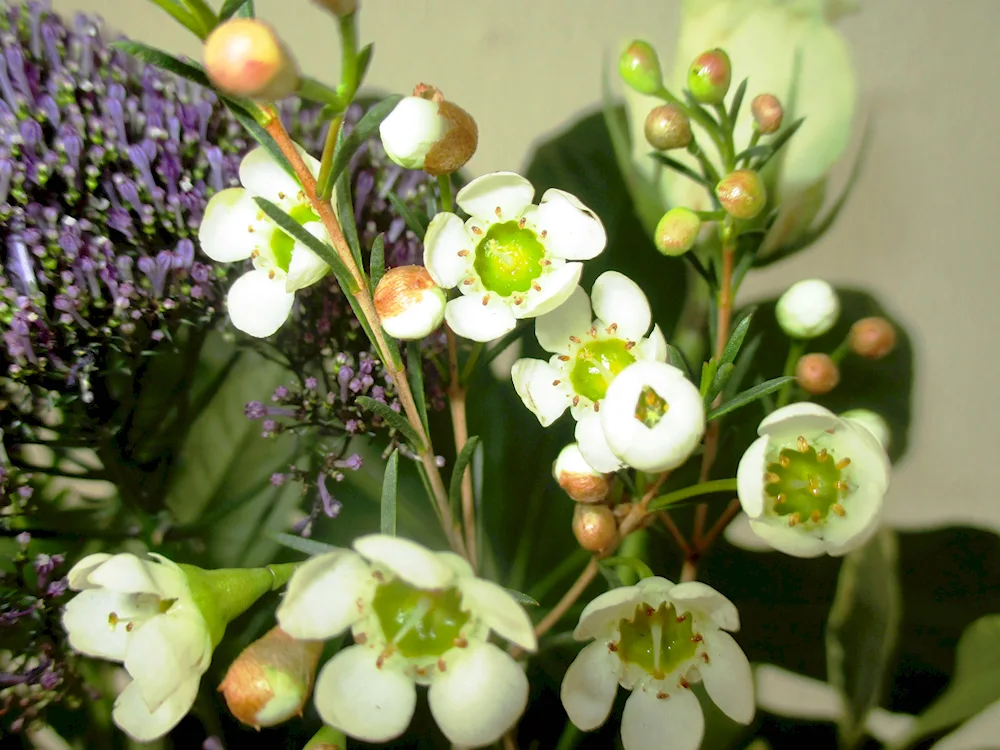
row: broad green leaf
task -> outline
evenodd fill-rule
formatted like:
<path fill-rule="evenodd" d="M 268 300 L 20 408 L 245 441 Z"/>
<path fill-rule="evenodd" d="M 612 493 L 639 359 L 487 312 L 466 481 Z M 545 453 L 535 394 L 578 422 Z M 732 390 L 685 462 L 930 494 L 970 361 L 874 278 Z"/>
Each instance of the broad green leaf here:
<path fill-rule="evenodd" d="M 713 420 L 762 398 L 778 390 L 786 383 L 794 380 L 794 376 L 782 376 L 761 383 L 734 396 L 733 398 L 708 412 L 707 419 Z"/>
<path fill-rule="evenodd" d="M 847 556 L 842 566 L 826 632 L 826 646 L 829 681 L 844 697 L 845 710 L 838 723 L 841 741 L 845 747 L 854 747 L 862 737 L 869 712 L 880 704 L 886 680 L 886 672 L 893 659 L 901 617 L 901 595 L 898 572 L 898 555 L 895 533 L 888 529 L 883 529 L 864 545 Z"/>
<path fill-rule="evenodd" d="M 385 272 L 384 241 L 384 235 L 380 232 L 376 237 L 371 248 L 369 269 L 369 287 L 372 295 Z"/>
<path fill-rule="evenodd" d="M 463 476 L 480 442 L 479 436 L 471 436 L 457 457 L 451 475 L 449 487 L 449 498 L 452 509 L 460 508 L 461 502 L 461 486 Z"/>
<path fill-rule="evenodd" d="M 272 540 L 285 547 L 311 556 L 323 554 L 338 549 L 333 545 L 327 544 L 323 542 L 294 535 L 285 533 L 276 533 L 271 535 Z"/>
<path fill-rule="evenodd" d="M 356 400 L 363 409 L 382 418 L 385 422 L 408 440 L 417 452 L 421 452 L 424 448 L 423 443 L 419 439 L 414 429 L 403 415 L 395 411 L 386 404 L 367 396 L 359 396 Z"/>
<path fill-rule="evenodd" d="M 397 514 L 396 508 L 397 502 L 397 482 L 399 458 L 399 452 L 396 448 L 390 456 L 386 464 L 382 487 L 380 511 L 380 530 L 382 534 L 396 536 Z"/>

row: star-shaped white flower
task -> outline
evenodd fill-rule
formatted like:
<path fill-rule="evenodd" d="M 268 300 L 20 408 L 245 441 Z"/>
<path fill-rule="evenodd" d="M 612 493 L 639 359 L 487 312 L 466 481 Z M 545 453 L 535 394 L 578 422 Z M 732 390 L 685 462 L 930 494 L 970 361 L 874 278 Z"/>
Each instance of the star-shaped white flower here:
<path fill-rule="evenodd" d="M 479 747 L 493 743 L 516 722 L 527 704 L 528 684 L 523 671 L 508 654 L 486 640 L 491 631 L 529 651 L 538 646 L 529 617 L 513 597 L 499 585 L 476 577 L 467 562 L 451 552 L 432 552 L 409 540 L 377 534 L 356 539 L 353 551 L 337 550 L 312 558 L 294 573 L 277 615 L 280 627 L 296 639 L 332 639 L 350 628 L 355 644 L 342 650 L 322 668 L 315 686 L 315 704 L 324 721 L 353 737 L 370 742 L 385 742 L 401 735 L 410 723 L 416 700 L 416 684 L 429 685 L 428 699 L 433 716 L 448 739 L 457 746 Z"/>
<path fill-rule="evenodd" d="M 576 438 L 584 458 L 597 472 L 612 472 L 624 465 L 609 447 L 601 426 L 600 410 L 609 386 L 619 373 L 634 362 L 643 360 L 665 362 L 667 355 L 666 341 L 657 325 L 650 332 L 651 312 L 647 298 L 636 284 L 620 273 L 609 270 L 597 278 L 592 290 L 592 299 L 578 286 L 560 308 L 537 319 L 535 326 L 536 337 L 543 348 L 554 354 L 548 362 L 527 358 L 518 360 L 511 369 L 515 388 L 525 404 L 538 418 L 543 427 L 550 425 L 569 407 L 577 422 Z"/>
<path fill-rule="evenodd" d="M 573 634 L 577 640 L 595 640 L 584 647 L 567 671 L 561 687 L 561 699 L 571 721 L 584 732 L 597 728 L 608 719 L 619 685 L 631 691 L 622 716 L 621 737 L 625 750 L 662 750 L 667 737 L 672 750 L 697 750 L 704 734 L 704 717 L 698 700 L 689 687 L 700 679 L 711 700 L 732 719 L 748 725 L 754 716 L 753 681 L 749 662 L 737 643 L 726 631 L 739 630 L 739 617 L 735 606 L 724 596 L 700 581 L 675 584 L 661 577 L 650 577 L 633 586 L 612 589 L 588 603 Z"/>
<path fill-rule="evenodd" d="M 778 409 L 763 420 L 758 429 L 759 438 L 747 449 L 739 464 L 737 475 L 739 499 L 753 532 L 775 549 L 797 557 L 815 557 L 825 553 L 836 556 L 844 555 L 864 543 L 877 528 L 890 475 L 889 459 L 881 444 L 868 429 L 813 403 L 797 403 Z"/>
<path fill-rule="evenodd" d="M 289 316 L 294 300 L 294 291 L 318 282 L 330 269 L 308 246 L 295 240 L 268 218 L 253 199 L 260 196 L 275 204 L 312 235 L 329 244 L 330 238 L 298 182 L 262 148 L 256 148 L 243 159 L 238 173 L 243 187 L 222 190 L 209 200 L 199 231 L 199 240 L 203 251 L 213 260 L 226 263 L 252 259 L 254 268 L 235 281 L 226 298 L 229 314 L 234 326 L 252 336 L 263 338 L 275 333 Z M 314 176 L 318 174 L 319 162 L 299 148 L 300 154 Z"/>
<path fill-rule="evenodd" d="M 101 553 L 84 557 L 69 573 L 70 588 L 81 592 L 66 604 L 63 621 L 71 647 L 86 655 L 123 663 L 132 680 L 115 701 L 112 717 L 115 723 L 132 738 L 141 742 L 151 741 L 166 734 L 187 714 L 194 702 L 202 675 L 210 664 L 213 647 L 208 624 L 193 598 L 185 575 L 177 565 L 159 555 L 153 555 L 157 561 L 144 560 L 127 553 L 113 555 Z"/>
<path fill-rule="evenodd" d="M 432 219 L 425 238 L 424 264 L 437 284 L 444 288 L 458 288 L 463 295 L 447 303 L 445 319 L 457 334 L 481 342 L 493 340 L 514 329 L 517 319 L 531 318 L 553 311 L 566 301 L 579 282 L 583 260 L 594 258 L 604 250 L 607 238 L 601 220 L 572 194 L 556 189 L 547 190 L 538 205 L 532 205 L 534 186 L 523 177 L 506 171 L 477 177 L 456 195 L 457 205 L 472 217 L 465 222 L 455 213 L 441 212 Z"/>

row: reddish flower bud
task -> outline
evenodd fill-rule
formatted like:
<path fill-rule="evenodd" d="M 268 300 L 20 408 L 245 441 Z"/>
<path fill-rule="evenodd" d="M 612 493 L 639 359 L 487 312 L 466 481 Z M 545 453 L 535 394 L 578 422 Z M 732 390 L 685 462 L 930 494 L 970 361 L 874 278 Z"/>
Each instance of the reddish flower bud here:
<path fill-rule="evenodd" d="M 665 104 L 654 108 L 649 112 L 644 124 L 644 133 L 647 141 L 655 148 L 659 150 L 667 150 L 686 147 L 692 141 L 692 133 L 689 119 L 681 109 L 671 104 Z"/>
<path fill-rule="evenodd" d="M 312 0 L 315 4 L 327 10 L 338 17 L 349 15 L 355 12 L 357 8 L 357 0 Z"/>
<path fill-rule="evenodd" d="M 723 102 L 731 82 L 731 64 L 728 55 L 721 49 L 717 48 L 703 53 L 696 57 L 689 68 L 687 80 L 689 90 L 697 101 L 709 104 L 717 104 Z"/>
<path fill-rule="evenodd" d="M 387 271 L 377 285 L 374 295 L 375 308 L 384 329 L 391 336 L 405 340 L 412 340 L 426 337 L 439 326 L 443 318 L 447 298 L 445 292 L 435 284 L 426 268 L 422 266 L 412 265 L 394 268 Z"/>
<path fill-rule="evenodd" d="M 796 376 L 799 386 L 812 395 L 820 395 L 830 392 L 838 385 L 840 378 L 840 373 L 837 365 L 829 355 L 822 353 L 810 353 L 801 357 L 796 366 Z"/>
<path fill-rule="evenodd" d="M 583 549 L 593 552 L 599 552 L 609 548 L 617 538 L 617 527 L 613 512 L 605 505 L 593 505 L 577 504 L 574 510 L 572 525 L 574 534 Z"/>
<path fill-rule="evenodd" d="M 654 235 L 654 241 L 657 248 L 663 254 L 673 256 L 679 256 L 691 249 L 695 243 L 701 226 L 701 220 L 695 212 L 685 207 L 677 207 L 665 213 L 658 223 Z"/>
<path fill-rule="evenodd" d="M 849 334 L 849 344 L 852 351 L 860 356 L 870 359 L 879 359 L 887 355 L 895 348 L 896 340 L 896 331 L 890 322 L 881 317 L 869 317 L 857 321 L 852 327 Z"/>
<path fill-rule="evenodd" d="M 607 496 L 609 489 L 609 484 L 605 475 L 594 470 L 583 457 L 577 443 L 571 443 L 562 450 L 554 463 L 553 474 L 562 489 L 575 501 L 583 503 L 595 503 L 602 502 Z"/>
<path fill-rule="evenodd" d="M 760 176 L 757 172 L 747 169 L 741 169 L 733 172 L 720 180 L 716 187 L 716 194 L 725 211 L 735 218 L 742 219 L 751 219 L 757 216 L 765 207 L 767 199 L 766 189 Z"/>
<path fill-rule="evenodd" d="M 651 95 L 660 91 L 663 87 L 661 66 L 656 52 L 646 41 L 636 40 L 626 47 L 619 59 L 619 73 L 624 82 L 632 88 L 640 93 Z"/>
<path fill-rule="evenodd" d="M 420 84 L 414 88 L 413 95 L 401 100 L 380 126 L 380 136 L 387 154 L 392 161 L 408 169 L 421 169 L 434 176 L 451 174 L 461 168 L 475 153 L 478 143 L 478 126 L 470 114 L 445 98 L 436 87 Z"/>
<path fill-rule="evenodd" d="M 217 26 L 205 40 L 203 52 L 207 74 L 214 86 L 231 95 L 271 101 L 286 97 L 294 93 L 299 85 L 299 75 L 295 62 L 271 26 L 259 20 L 247 18 L 233 18 Z"/>
<path fill-rule="evenodd" d="M 759 132 L 764 135 L 776 133 L 782 124 L 783 114 L 783 108 L 777 97 L 771 94 L 760 94 L 754 98 L 751 104 L 751 111 Z"/>

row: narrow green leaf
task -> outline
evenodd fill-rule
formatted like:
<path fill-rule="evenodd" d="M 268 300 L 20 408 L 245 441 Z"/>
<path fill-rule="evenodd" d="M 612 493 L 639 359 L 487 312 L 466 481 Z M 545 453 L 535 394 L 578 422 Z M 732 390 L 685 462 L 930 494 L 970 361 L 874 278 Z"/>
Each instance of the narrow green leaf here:
<path fill-rule="evenodd" d="M 693 381 L 693 377 L 691 369 L 686 359 L 679 349 L 669 343 L 667 346 L 667 362 L 671 365 L 683 371 L 686 375 L 688 379 Z"/>
<path fill-rule="evenodd" d="M 416 236 L 422 240 L 426 234 L 429 222 L 426 216 L 420 216 L 393 192 L 390 191 L 387 196 L 399 216 L 403 218 L 406 225 Z"/>
<path fill-rule="evenodd" d="M 345 171 L 342 172 L 335 191 L 337 217 L 345 240 L 350 248 L 356 267 L 364 274 L 360 243 L 358 234 L 351 194 L 350 175 Z"/>
<path fill-rule="evenodd" d="M 466 444 L 458 455 L 451 475 L 449 489 L 449 497 L 451 505 L 453 509 L 460 507 L 461 501 L 461 486 L 463 476 L 480 442 L 479 436 L 473 436 L 468 439 Z"/>
<path fill-rule="evenodd" d="M 211 88 L 211 85 L 203 68 L 198 64 L 184 61 L 156 48 L 138 42 L 127 40 L 115 40 L 110 45 L 136 58 L 142 62 L 160 68 L 205 87 Z"/>
<path fill-rule="evenodd" d="M 778 390 L 786 383 L 795 380 L 794 376 L 783 376 L 766 381 L 738 394 L 731 399 L 708 413 L 707 418 L 711 420 L 722 416 L 762 398 Z"/>
<path fill-rule="evenodd" d="M 311 556 L 323 554 L 332 551 L 337 547 L 319 541 L 285 533 L 276 533 L 270 535 L 273 540 L 285 547 Z"/>
<path fill-rule="evenodd" d="M 420 342 L 415 340 L 407 342 L 407 370 L 410 387 L 426 434 L 430 434 L 430 430 L 427 416 L 426 403 L 423 375 L 423 363 Z"/>
<path fill-rule="evenodd" d="M 383 480 L 381 496 L 381 514 L 380 529 L 381 533 L 392 536 L 396 536 L 396 518 L 397 490 L 399 451 L 397 447 L 392 453 L 387 462 Z"/>
<path fill-rule="evenodd" d="M 744 344 L 735 362 L 735 369 L 724 391 L 724 399 L 728 401 L 737 393 L 751 368 L 755 363 L 755 356 L 762 343 L 763 335 L 758 334 L 748 342 Z"/>
<path fill-rule="evenodd" d="M 713 381 L 718 370 L 719 362 L 713 357 L 704 363 L 701 372 L 699 389 L 703 398 L 707 398 Z"/>
<path fill-rule="evenodd" d="M 734 362 L 742 346 L 753 318 L 755 310 L 752 307 L 741 320 L 735 328 L 726 345 L 722 357 L 722 363 L 730 363 Z"/>
<path fill-rule="evenodd" d="M 423 443 L 419 439 L 414 429 L 407 419 L 384 403 L 367 396 L 359 396 L 356 400 L 363 409 L 382 418 L 387 424 L 406 438 L 417 452 L 422 452 L 424 448 Z"/>
<path fill-rule="evenodd" d="M 182 0 L 189 11 L 198 21 L 201 26 L 204 30 L 203 38 L 207 37 L 210 32 L 218 25 L 219 19 L 209 5 L 203 0 Z"/>
<path fill-rule="evenodd" d="M 734 364 L 729 362 L 720 364 L 717 369 L 705 397 L 706 406 L 712 403 L 717 395 L 724 389 L 735 368 Z"/>
<path fill-rule="evenodd" d="M 360 50 L 357 56 L 357 80 L 359 87 L 362 83 L 366 75 L 372 59 L 374 50 L 374 43 L 369 43 Z"/>
<path fill-rule="evenodd" d="M 201 39 L 205 38 L 210 30 L 206 30 L 202 21 L 183 4 L 177 0 L 151 0 L 158 6 L 178 22 Z"/>
<path fill-rule="evenodd" d="M 800 118 L 794 122 L 777 134 L 773 140 L 766 144 L 770 149 L 770 153 L 761 158 L 757 163 L 752 166 L 752 169 L 759 172 L 772 158 L 774 158 L 803 124 L 805 118 Z"/>
<path fill-rule="evenodd" d="M 728 114 L 730 123 L 736 123 L 746 91 L 749 80 L 745 77 L 738 87 L 733 96 Z"/>
<path fill-rule="evenodd" d="M 219 17 L 220 21 L 227 20 L 237 14 L 243 17 L 252 17 L 253 13 L 252 0 L 225 0 L 219 12 Z M 248 5 L 249 7 L 249 16 L 245 15 Z"/>
<path fill-rule="evenodd" d="M 372 294 L 374 294 L 375 289 L 385 272 L 384 243 L 384 237 L 381 232 L 376 236 L 371 249 L 369 271 L 369 287 Z"/>
<path fill-rule="evenodd" d="M 838 735 L 843 747 L 856 747 L 865 730 L 865 723 L 870 711 L 880 704 L 887 669 L 893 656 L 901 617 L 901 593 L 898 575 L 898 555 L 895 533 L 888 529 L 883 529 L 867 543 L 847 556 L 841 568 L 836 593 L 826 628 L 827 671 L 830 683 L 843 695 L 845 710 L 838 723 Z"/>
<path fill-rule="evenodd" d="M 738 164 L 742 159 L 751 159 L 755 157 L 769 157 L 773 150 L 773 146 L 769 144 L 761 144 L 744 150 L 736 155 L 735 160 Z"/>
<path fill-rule="evenodd" d="M 527 594 L 510 588 L 505 588 L 505 591 L 509 594 L 523 606 L 540 606 L 538 601 Z"/>
<path fill-rule="evenodd" d="M 255 13 L 254 0 L 245 0 L 244 4 L 240 7 L 236 13 L 237 17 L 248 18 L 255 18 Z"/>
<path fill-rule="evenodd" d="M 340 142 L 330 170 L 324 182 L 317 186 L 317 193 L 322 197 L 328 197 L 332 195 L 334 187 L 348 166 L 349 162 L 360 146 L 376 133 L 382 121 L 388 116 L 403 97 L 399 95 L 391 95 L 369 108 L 354 127 L 350 134 Z"/>
<path fill-rule="evenodd" d="M 606 558 L 602 562 L 603 565 L 614 566 L 624 566 L 630 568 L 637 574 L 639 579 L 651 577 L 654 575 L 652 570 L 644 561 L 639 558 L 634 556 L 625 555 L 623 556 L 615 556 Z"/>
<path fill-rule="evenodd" d="M 624 585 L 616 570 L 602 561 L 599 565 L 599 571 L 610 589 L 623 587 Z"/>
<path fill-rule="evenodd" d="M 329 105 L 338 111 L 343 109 L 343 103 L 337 95 L 335 90 L 318 80 L 308 76 L 302 76 L 300 79 L 300 84 L 296 94 L 301 99 L 321 104 Z"/>
<path fill-rule="evenodd" d="M 333 248 L 307 231 L 296 221 L 275 204 L 261 197 L 255 197 L 255 202 L 268 217 L 277 224 L 279 228 L 295 240 L 304 244 L 331 267 L 341 284 L 350 295 L 358 291 L 351 275 Z"/>
<path fill-rule="evenodd" d="M 714 185 L 702 175 L 698 173 L 688 166 L 660 152 L 653 152 L 649 155 L 664 165 L 685 176 L 706 188 L 714 194 Z"/>
<path fill-rule="evenodd" d="M 229 106 L 230 111 L 233 115 L 248 132 L 288 174 L 298 179 L 295 171 L 291 164 L 274 139 L 257 121 L 249 112 L 234 106 Z"/>

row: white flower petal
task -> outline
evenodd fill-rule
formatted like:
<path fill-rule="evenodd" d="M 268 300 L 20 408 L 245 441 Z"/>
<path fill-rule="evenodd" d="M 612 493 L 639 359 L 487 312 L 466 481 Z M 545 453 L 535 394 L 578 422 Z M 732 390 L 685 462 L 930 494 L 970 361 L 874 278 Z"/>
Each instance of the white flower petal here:
<path fill-rule="evenodd" d="M 755 664 L 753 670 L 756 692 L 756 701 L 758 706 L 769 713 L 801 719 L 811 719 L 834 722 L 842 716 L 843 704 L 839 693 L 827 683 L 769 664 Z"/>
<path fill-rule="evenodd" d="M 86 556 L 79 561 L 72 567 L 67 576 L 69 586 L 72 590 L 79 591 L 85 589 L 94 587 L 94 584 L 90 583 L 88 579 L 90 573 L 113 556 L 107 553 L 95 553 Z"/>
<path fill-rule="evenodd" d="M 453 288 L 470 275 L 475 254 L 476 243 L 466 230 L 464 222 L 454 213 L 442 212 L 435 215 L 429 224 L 424 240 L 424 264 L 435 283 L 444 288 Z M 457 254 L 463 251 L 467 253 L 463 256 Z"/>
<path fill-rule="evenodd" d="M 845 517 L 829 516 L 823 534 L 827 554 L 834 556 L 843 556 L 860 547 L 878 530 L 882 509 L 882 494 L 858 491 L 854 496 Z"/>
<path fill-rule="evenodd" d="M 137 686 L 147 707 L 154 712 L 187 680 L 194 675 L 200 676 L 208 664 L 200 665 L 209 637 L 205 621 L 198 615 L 192 614 L 188 616 L 169 616 L 165 614 L 152 617 L 133 633 L 127 644 L 124 665 Z"/>
<path fill-rule="evenodd" d="M 124 660 L 129 636 L 124 621 L 113 627 L 109 620 L 112 612 L 125 617 L 124 609 L 128 602 L 128 595 L 101 589 L 88 589 L 73 597 L 65 606 L 62 617 L 63 626 L 67 632 L 70 645 L 78 652 L 91 656 L 119 662 Z"/>
<path fill-rule="evenodd" d="M 608 719 L 617 691 L 622 663 L 616 652 L 609 651 L 607 642 L 598 640 L 584 647 L 569 667 L 562 682 L 560 695 L 563 706 L 571 722 L 582 731 L 590 731 L 602 725 Z"/>
<path fill-rule="evenodd" d="M 755 534 L 750 525 L 750 520 L 746 513 L 740 512 L 730 523 L 724 531 L 724 536 L 729 543 L 741 549 L 756 552 L 775 552 L 774 548 Z"/>
<path fill-rule="evenodd" d="M 817 557 L 825 553 L 825 546 L 823 540 L 814 536 L 801 527 L 788 527 L 787 521 L 777 518 L 760 520 L 750 519 L 750 527 L 757 536 L 779 551 L 792 556 L 803 558 Z"/>
<path fill-rule="evenodd" d="M 764 498 L 765 490 L 765 483 L 764 478 L 767 461 L 766 457 L 770 440 L 766 435 L 755 440 L 745 452 L 741 458 L 737 471 L 737 489 L 739 500 L 744 511 L 750 518 L 758 518 L 765 510 Z"/>
<path fill-rule="evenodd" d="M 263 240 L 258 230 L 263 222 L 258 221 L 260 210 L 248 191 L 242 188 L 229 188 L 216 193 L 208 202 L 199 229 L 199 242 L 204 253 L 210 258 L 218 262 L 233 262 L 250 258 L 254 249 Z"/>
<path fill-rule="evenodd" d="M 495 172 L 476 178 L 458 192 L 455 203 L 473 218 L 490 222 L 516 220 L 532 202 L 534 195 L 534 187 L 530 182 L 516 173 L 508 172 Z"/>
<path fill-rule="evenodd" d="M 542 348 L 551 353 L 564 353 L 570 344 L 569 336 L 574 335 L 579 336 L 590 328 L 592 320 L 589 297 L 580 286 L 575 286 L 565 302 L 553 311 L 537 317 L 535 324 L 535 335 Z"/>
<path fill-rule="evenodd" d="M 601 274 L 595 282 L 591 293 L 593 309 L 597 317 L 606 324 L 617 323 L 619 336 L 636 341 L 643 337 L 649 329 L 651 321 L 651 312 L 647 298 L 638 285 L 626 276 L 616 271 L 608 271 Z"/>
<path fill-rule="evenodd" d="M 516 325 L 516 320 L 509 307 L 498 295 L 491 294 L 487 304 L 483 305 L 480 296 L 464 296 L 448 301 L 445 311 L 445 320 L 455 333 L 471 340 L 481 342 L 492 341 L 513 330 Z"/>
<path fill-rule="evenodd" d="M 794 437 L 799 434 L 807 436 L 811 433 L 815 433 L 837 428 L 842 422 L 833 412 L 819 405 L 809 402 L 801 402 L 779 408 L 763 419 L 758 428 L 758 435 L 770 435 L 779 440 L 783 440 L 788 436 Z"/>
<path fill-rule="evenodd" d="M 527 408 L 537 417 L 542 427 L 547 427 L 562 415 L 569 403 L 566 390 L 552 384 L 561 377 L 560 371 L 549 364 L 540 360 L 526 358 L 517 360 L 512 367 L 511 374 L 515 389 Z"/>
<path fill-rule="evenodd" d="M 679 605 L 678 609 L 691 609 L 708 615 L 719 627 L 729 631 L 736 632 L 740 627 L 739 615 L 736 606 L 725 596 L 707 584 L 696 581 L 681 582 L 672 588 L 669 593 L 670 598 Z"/>
<path fill-rule="evenodd" d="M 954 731 L 949 734 L 932 746 L 930 750 L 993 750 L 996 746 L 996 739 L 1000 734 L 1000 700 L 997 700 L 967 720 Z M 883 738 L 873 732 L 871 733 L 887 744 L 891 743 L 889 737 Z M 872 719 L 870 715 L 866 728 L 871 729 Z M 892 739 L 901 740 L 903 736 L 899 736 Z"/>
<path fill-rule="evenodd" d="M 469 563 L 462 557 L 450 551 L 435 552 L 435 554 L 440 560 L 450 567 L 458 578 L 475 577 L 475 572 Z"/>
<path fill-rule="evenodd" d="M 319 640 L 334 637 L 349 628 L 359 617 L 356 602 L 365 592 L 371 578 L 371 570 L 360 556 L 348 550 L 336 550 L 311 558 L 295 570 L 288 584 L 285 595 L 276 613 L 278 625 L 292 637 L 307 640 Z"/>
<path fill-rule="evenodd" d="M 515 724 L 527 705 L 529 685 L 522 668 L 506 653 L 492 643 L 473 644 L 449 661 L 447 671 L 437 676 L 430 686 L 428 700 L 431 711 L 438 725 L 450 742 L 456 745 L 472 747 L 486 746 L 496 741 Z"/>
<path fill-rule="evenodd" d="M 665 738 L 669 738 L 669 750 L 698 750 L 704 734 L 704 717 L 698 700 L 690 689 L 678 688 L 668 691 L 669 698 L 659 699 L 655 688 L 646 689 L 636 688 L 626 702 L 622 718 L 621 739 L 625 750 L 663 750 Z"/>
<path fill-rule="evenodd" d="M 513 307 L 513 314 L 519 319 L 534 317 L 546 314 L 556 310 L 569 299 L 578 285 L 582 272 L 583 267 L 581 263 L 571 262 L 557 267 L 539 277 L 535 283 L 540 287 L 540 291 L 532 291 L 528 293 L 523 304 Z"/>
<path fill-rule="evenodd" d="M 137 684 L 133 681 L 120 693 L 115 701 L 112 713 L 112 718 L 115 724 L 134 740 L 138 742 L 150 742 L 163 736 L 173 729 L 190 710 L 197 695 L 200 682 L 200 674 L 186 679 L 156 710 L 151 711 L 144 701 Z"/>
<path fill-rule="evenodd" d="M 547 250 L 554 256 L 570 260 L 586 260 L 594 258 L 605 249 L 607 242 L 607 234 L 599 217 L 572 194 L 551 187 L 543 195 L 534 218 L 538 230 L 548 232 L 544 242 Z"/>
<path fill-rule="evenodd" d="M 646 361 L 667 362 L 668 356 L 667 343 L 661 329 L 658 325 L 654 325 L 649 337 L 639 342 L 637 359 Z"/>
<path fill-rule="evenodd" d="M 178 592 L 178 588 L 184 588 L 183 575 L 168 569 L 164 569 L 157 563 L 141 559 L 129 553 L 119 553 L 95 568 L 88 577 L 91 584 L 122 593 L 145 593 L 167 598 Z M 181 580 L 175 579 L 175 575 L 181 575 Z"/>
<path fill-rule="evenodd" d="M 443 589 L 452 585 L 455 577 L 453 569 L 433 552 L 419 544 L 408 539 L 381 534 L 371 534 L 356 539 L 353 544 L 355 550 L 370 561 L 388 570 L 406 582 L 423 589 Z"/>
<path fill-rule="evenodd" d="M 390 159 L 404 168 L 417 170 L 423 169 L 426 156 L 430 149 L 445 135 L 450 125 L 439 114 L 439 104 L 431 100 L 413 96 L 403 98 L 382 122 L 379 127 L 381 142 Z"/>
<path fill-rule="evenodd" d="M 732 637 L 727 633 L 720 631 L 705 637 L 704 643 L 709 659 L 707 663 L 698 664 L 707 694 L 723 712 L 733 720 L 745 725 L 752 721 L 755 711 L 753 678 L 749 662 L 743 651 Z"/>
<path fill-rule="evenodd" d="M 462 595 L 462 605 L 495 633 L 526 650 L 532 652 L 537 649 L 537 642 L 532 623 L 523 607 L 502 587 L 490 581 L 475 577 L 463 577 L 458 580 L 458 587 Z"/>
<path fill-rule="evenodd" d="M 625 586 L 611 589 L 590 601 L 581 613 L 579 622 L 574 631 L 574 639 L 580 640 L 607 637 L 621 619 L 633 617 L 636 606 L 643 602 L 641 589 L 634 586 Z"/>
<path fill-rule="evenodd" d="M 239 175 L 241 184 L 254 196 L 262 197 L 278 205 L 286 210 L 300 203 L 298 196 L 302 189 L 296 178 L 291 175 L 262 147 L 257 147 L 246 155 L 240 164 Z M 319 162 L 311 156 L 300 146 L 296 144 L 297 149 L 314 177 L 319 173 Z"/>
<path fill-rule="evenodd" d="M 352 737 L 374 743 L 386 742 L 401 735 L 410 723 L 416 703 L 416 689 L 412 679 L 386 666 L 380 669 L 376 666 L 377 652 L 356 644 L 340 651 L 324 665 L 317 678 L 315 689 L 315 705 L 323 721 L 343 731 Z"/>
<path fill-rule="evenodd" d="M 294 302 L 294 294 L 285 291 L 285 282 L 283 274 L 277 274 L 271 279 L 269 270 L 255 269 L 246 273 L 236 280 L 230 289 L 227 298 L 227 305 L 231 321 L 236 328 L 254 337 L 265 338 L 276 332 L 289 316 Z"/>
<path fill-rule="evenodd" d="M 865 409 L 852 409 L 838 415 L 846 422 L 860 426 L 868 430 L 878 441 L 884 449 L 888 449 L 891 439 L 891 430 L 885 419 L 875 412 Z"/>
<path fill-rule="evenodd" d="M 876 436 L 869 430 L 864 427 L 845 421 L 835 435 L 835 445 L 838 458 L 845 456 L 850 457 L 851 463 L 848 473 L 848 482 L 854 481 L 882 494 L 888 489 L 891 470 L 891 464 L 887 454 Z"/>
<path fill-rule="evenodd" d="M 597 471 L 604 473 L 616 471 L 625 464 L 613 453 L 606 439 L 599 414 L 590 412 L 578 421 L 575 430 L 575 438 L 586 461 Z"/>
<path fill-rule="evenodd" d="M 330 267 L 314 252 L 303 243 L 295 241 L 285 282 L 285 291 L 292 292 L 307 287 L 319 281 L 330 271 Z M 323 242 L 329 245 L 329 236 L 321 222 L 316 221 L 304 224 L 302 228 Z"/>

